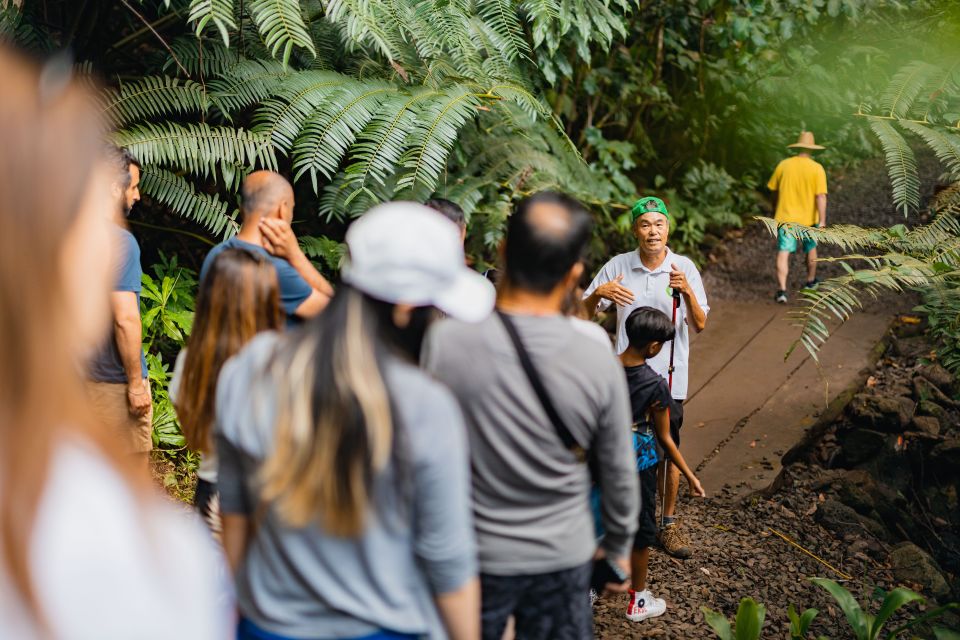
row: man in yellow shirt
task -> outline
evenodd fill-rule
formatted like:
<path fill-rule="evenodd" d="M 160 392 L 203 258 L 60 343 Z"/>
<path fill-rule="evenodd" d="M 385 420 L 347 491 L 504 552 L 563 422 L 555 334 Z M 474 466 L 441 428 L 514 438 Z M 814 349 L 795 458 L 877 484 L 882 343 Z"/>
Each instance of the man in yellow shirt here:
<path fill-rule="evenodd" d="M 815 145 L 813 133 L 804 131 L 800 135 L 797 143 L 787 146 L 801 150 L 798 154 L 779 163 L 768 183 L 768 188 L 774 192 L 776 200 L 775 220 L 779 223 L 794 223 L 822 228 L 826 226 L 827 185 L 824 167 L 811 157 L 810 150 L 823 150 L 823 146 Z M 798 239 L 781 227 L 778 232 L 777 278 L 779 287 L 774 299 L 779 303 L 787 303 L 786 290 L 790 255 L 798 250 Z M 820 281 L 816 277 L 817 254 L 815 240 L 805 236 L 802 241 L 807 263 L 807 281 L 804 288 L 816 288 Z"/>

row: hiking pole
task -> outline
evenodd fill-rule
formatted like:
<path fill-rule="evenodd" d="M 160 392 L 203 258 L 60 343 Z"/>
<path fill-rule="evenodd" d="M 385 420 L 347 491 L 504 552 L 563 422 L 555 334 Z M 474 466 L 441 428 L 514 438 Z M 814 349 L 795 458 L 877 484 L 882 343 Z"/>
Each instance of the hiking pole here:
<path fill-rule="evenodd" d="M 676 321 L 680 298 L 680 293 L 676 288 L 672 288 L 672 314 L 671 321 L 675 331 L 675 337 L 671 340 L 668 373 L 668 388 L 671 393 L 671 402 L 672 400 L 672 387 L 674 368 L 675 347 L 676 337 Z M 660 529 L 664 527 L 664 518 L 667 477 L 670 470 L 670 460 L 665 458 L 664 465 L 661 498 Z M 667 408 L 668 421 L 669 423 L 671 413 L 669 405 Z"/>

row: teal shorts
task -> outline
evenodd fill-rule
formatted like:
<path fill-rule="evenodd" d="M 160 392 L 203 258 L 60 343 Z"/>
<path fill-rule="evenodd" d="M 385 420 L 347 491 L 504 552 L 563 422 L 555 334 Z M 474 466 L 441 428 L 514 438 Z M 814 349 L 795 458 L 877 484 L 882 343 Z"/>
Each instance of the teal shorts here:
<path fill-rule="evenodd" d="M 796 252 L 798 248 L 798 239 L 793 235 L 787 233 L 783 227 L 780 227 L 778 231 L 777 243 L 778 245 L 778 250 L 790 253 Z M 802 239 L 802 244 L 804 253 L 808 253 L 816 248 L 817 244 L 812 238 L 804 236 Z"/>

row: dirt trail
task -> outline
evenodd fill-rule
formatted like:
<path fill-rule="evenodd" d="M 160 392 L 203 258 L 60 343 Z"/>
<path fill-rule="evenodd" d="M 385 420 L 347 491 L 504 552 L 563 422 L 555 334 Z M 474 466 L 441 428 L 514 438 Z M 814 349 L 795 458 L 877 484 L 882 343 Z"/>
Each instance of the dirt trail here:
<path fill-rule="evenodd" d="M 914 303 L 910 296 L 892 295 L 866 304 L 866 311 L 836 331 L 821 354 L 821 368 L 800 348 L 784 363 L 784 355 L 797 333 L 786 317 L 787 308 L 774 304 L 774 240 L 759 223 L 749 223 L 743 231 L 733 234 L 717 249 L 703 275 L 712 310 L 707 328 L 692 344 L 690 388 L 681 449 L 709 492 L 708 501 L 686 501 L 680 506 L 696 551 L 693 559 L 681 562 L 655 551 L 650 564 L 653 592 L 669 601 L 666 616 L 637 624 L 624 620 L 625 596 L 599 602 L 595 613 L 598 638 L 712 638 L 714 634 L 704 625 L 701 604 L 733 614 L 740 597 L 752 596 L 768 606 L 768 619 L 776 621 L 767 632 L 772 638 L 786 635 L 786 604 L 822 610 L 814 630 L 835 639 L 846 637 L 841 613 L 822 592 L 806 581 L 807 576 L 839 577 L 827 564 L 855 577 L 847 586 L 864 601 L 876 586 L 890 587 L 889 576 L 868 557 L 849 557 L 845 546 L 803 514 L 811 512 L 819 496 L 806 482 L 772 497 L 741 501 L 748 492 L 767 486 L 780 470 L 780 457 L 798 440 L 833 398 L 859 380 L 863 368 L 871 365 L 873 348 L 885 333 L 894 313 L 909 309 Z M 843 174 L 830 175 L 828 222 L 880 227 L 907 222 L 893 207 L 883 161 L 868 161 Z M 925 199 L 932 193 L 938 171 L 935 161 L 922 157 L 920 164 Z M 789 283 L 792 301 L 805 276 L 802 258 L 794 256 Z M 773 532 L 780 532 L 826 562 L 822 564 Z M 824 264 L 821 277 L 840 273 L 840 267 Z M 821 256 L 840 256 L 838 249 L 822 248 Z"/>

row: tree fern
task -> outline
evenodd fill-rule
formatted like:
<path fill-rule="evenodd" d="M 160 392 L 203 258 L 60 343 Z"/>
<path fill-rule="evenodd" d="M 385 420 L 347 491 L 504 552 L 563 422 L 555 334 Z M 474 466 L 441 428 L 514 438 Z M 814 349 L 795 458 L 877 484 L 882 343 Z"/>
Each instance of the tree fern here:
<path fill-rule="evenodd" d="M 920 184 L 915 161 L 914 153 L 902 136 L 887 120 L 871 119 L 870 125 L 879 140 L 884 151 L 889 175 L 892 184 L 894 204 L 906 215 L 911 209 L 916 210 L 920 204 L 919 188 Z"/>
<path fill-rule="evenodd" d="M 202 86 L 190 80 L 182 80 L 165 76 L 147 76 L 135 81 L 121 84 L 118 90 L 108 90 L 103 97 L 103 110 L 115 126 L 122 127 L 138 121 L 160 116 L 193 113 L 203 114 L 208 106 L 207 96 Z"/>
<path fill-rule="evenodd" d="M 397 35 L 394 31 L 395 23 L 379 0 L 331 0 L 327 5 L 326 17 L 340 28 L 342 36 L 353 47 L 366 45 L 371 46 L 390 61 L 399 56 L 399 45 Z"/>
<path fill-rule="evenodd" d="M 960 180 L 960 135 L 945 132 L 935 127 L 928 126 L 912 121 L 901 121 L 901 126 L 921 137 L 934 152 L 938 158 L 948 170 L 953 180 Z"/>
<path fill-rule="evenodd" d="M 265 101 L 254 117 L 254 130 L 263 133 L 279 147 L 285 151 L 290 149 L 298 137 L 303 124 L 312 113 L 321 106 L 330 95 L 341 88 L 355 83 L 355 79 L 337 73 L 324 71 L 305 71 L 292 74 L 284 79 L 270 99 Z"/>
<path fill-rule="evenodd" d="M 258 133 L 227 127 L 213 127 L 204 123 L 192 124 L 181 124 L 169 122 L 139 124 L 116 133 L 114 137 L 117 144 L 127 148 L 145 165 L 156 164 L 184 170 L 200 177 L 215 176 L 218 169 L 232 175 L 238 166 L 242 167 L 276 169 L 276 161 L 270 141 Z"/>
<path fill-rule="evenodd" d="M 218 40 L 210 40 L 203 37 L 187 36 L 181 36 L 171 41 L 170 46 L 177 59 L 187 71 L 192 78 L 200 78 L 213 77 L 224 72 L 237 63 L 238 59 L 238 52 L 231 49 Z M 180 73 L 179 68 L 172 56 L 167 55 L 163 64 L 163 72 L 168 73 Z"/>
<path fill-rule="evenodd" d="M 275 93 L 281 85 L 282 80 L 290 74 L 289 70 L 284 68 L 281 63 L 271 60 L 241 60 L 208 84 L 211 98 L 225 115 L 240 111 L 248 107 L 262 102 Z"/>
<path fill-rule="evenodd" d="M 330 95 L 323 105 L 307 121 L 293 149 L 295 178 L 309 172 L 314 191 L 318 191 L 317 176 L 318 172 L 329 179 L 336 170 L 341 160 L 360 132 L 368 125 L 387 97 L 396 92 L 396 87 L 390 83 L 370 82 L 346 87 Z"/>
<path fill-rule="evenodd" d="M 212 23 L 218 30 L 225 46 L 229 46 L 230 42 L 229 30 L 238 28 L 234 18 L 234 0 L 191 0 L 190 5 L 189 21 L 196 21 L 196 33 L 199 38 L 207 26 Z"/>
<path fill-rule="evenodd" d="M 885 116 L 896 118 L 906 117 L 932 76 L 936 74 L 938 68 L 923 61 L 914 61 L 903 67 L 893 78 L 880 99 L 880 105 Z"/>
<path fill-rule="evenodd" d="M 248 10 L 272 55 L 276 58 L 282 50 L 282 63 L 287 66 L 294 47 L 301 47 L 316 55 L 316 50 L 304 23 L 298 0 L 248 0 Z"/>
<path fill-rule="evenodd" d="M 476 8 L 479 16 L 491 29 L 496 34 L 501 53 L 510 61 L 519 56 L 527 56 L 530 52 L 529 46 L 526 41 L 521 23 L 512 0 L 476 0 Z"/>
<path fill-rule="evenodd" d="M 184 178 L 172 172 L 155 166 L 145 165 L 142 174 L 141 188 L 144 193 L 160 202 L 179 215 L 193 220 L 201 225 L 213 235 L 227 237 L 231 236 L 237 231 L 236 214 L 228 215 L 228 204 L 214 195 L 199 192 Z"/>

